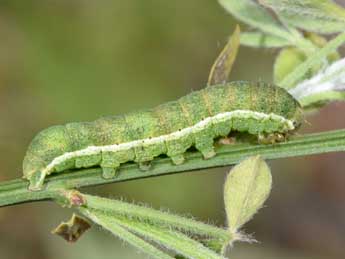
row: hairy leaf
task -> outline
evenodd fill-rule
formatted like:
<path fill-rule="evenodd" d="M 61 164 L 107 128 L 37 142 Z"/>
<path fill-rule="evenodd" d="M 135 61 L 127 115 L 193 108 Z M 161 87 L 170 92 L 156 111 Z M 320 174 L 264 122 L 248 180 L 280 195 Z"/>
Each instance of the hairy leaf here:
<path fill-rule="evenodd" d="M 286 30 L 262 7 L 252 0 L 219 0 L 219 3 L 230 13 L 235 17 L 240 20 L 249 25 L 259 29 L 264 32 L 284 39 L 290 39 L 290 35 L 287 30 Z"/>
<path fill-rule="evenodd" d="M 226 259 L 197 241 L 180 232 L 167 228 L 163 228 L 153 225 L 119 216 L 114 214 L 103 213 L 102 211 L 81 208 L 81 211 L 97 224 L 99 224 L 109 230 L 114 234 L 127 241 L 132 241 L 131 243 L 138 246 L 139 240 L 133 242 L 134 238 L 127 240 L 127 236 L 131 233 L 143 238 L 142 241 L 147 240 L 166 248 L 189 259 Z M 148 251 L 142 247 L 141 249 L 157 259 L 158 253 L 164 254 L 161 251 L 151 246 Z M 129 231 L 128 233 L 122 233 L 124 236 L 118 233 L 114 233 L 114 226 L 122 228 Z M 161 258 L 172 258 L 165 255 Z M 147 248 L 150 245 L 146 244 Z"/>
<path fill-rule="evenodd" d="M 265 161 L 259 156 L 251 157 L 243 161 L 231 170 L 226 179 L 224 190 L 224 195 L 225 207 L 228 223 L 228 228 L 231 233 L 236 233 L 241 226 L 251 219 L 256 212 L 261 208 L 269 195 L 271 189 L 272 181 L 270 170 Z"/>
<path fill-rule="evenodd" d="M 309 56 L 306 61 L 299 65 L 288 75 L 281 81 L 280 86 L 285 87 L 283 88 L 289 89 L 294 88 L 298 82 L 302 81 L 310 69 L 320 64 L 327 62 L 327 57 L 336 51 L 338 47 L 345 43 L 345 33 L 342 33 L 330 41 L 322 48 L 318 51 Z"/>
<path fill-rule="evenodd" d="M 281 50 L 277 57 L 275 61 L 274 68 L 274 83 L 279 84 L 285 77 L 286 76 L 293 71 L 295 67 L 301 64 L 306 60 L 306 56 L 303 51 L 298 50 L 300 49 L 294 48 L 286 48 L 282 50 Z"/>
<path fill-rule="evenodd" d="M 325 69 L 321 70 L 314 76 L 308 80 L 303 81 L 294 88 L 289 91 L 295 98 L 299 100 L 303 107 L 307 107 L 310 108 L 319 106 L 330 101 L 341 100 L 345 100 L 345 59 L 342 59 L 336 62 L 335 62 Z"/>
<path fill-rule="evenodd" d="M 259 32 L 243 32 L 245 33 L 241 33 L 240 41 L 242 45 L 259 48 L 263 47 L 264 48 L 276 48 L 285 47 L 290 45 L 292 44 L 288 41 L 282 38 L 275 36 L 266 34 Z"/>
<path fill-rule="evenodd" d="M 277 14 L 281 20 L 288 24 L 308 31 L 312 31 L 322 33 L 333 33 L 345 31 L 345 9 L 336 4 L 332 1 L 326 0 L 278 0 L 258 0 L 263 4 L 268 7 L 273 9 Z"/>
<path fill-rule="evenodd" d="M 139 250 L 147 254 L 152 258 L 161 259 L 174 259 L 173 257 L 157 248 L 151 244 L 135 234 L 134 234 L 127 229 L 116 222 L 114 222 L 113 218 L 105 215 L 97 211 L 84 208 L 79 208 L 80 212 L 82 213 L 95 223 L 101 226 L 110 232 L 114 235 L 127 242 L 135 247 Z"/>

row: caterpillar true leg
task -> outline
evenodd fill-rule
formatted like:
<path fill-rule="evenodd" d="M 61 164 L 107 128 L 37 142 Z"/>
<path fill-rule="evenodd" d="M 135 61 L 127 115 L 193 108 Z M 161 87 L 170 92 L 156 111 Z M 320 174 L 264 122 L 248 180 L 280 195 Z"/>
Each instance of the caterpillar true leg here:
<path fill-rule="evenodd" d="M 263 144 L 273 144 L 285 141 L 287 139 L 287 135 L 286 135 L 279 133 L 271 133 L 267 134 L 262 133 L 258 134 L 258 143 Z"/>
<path fill-rule="evenodd" d="M 219 138 L 217 142 L 222 145 L 232 145 L 236 143 L 236 138 L 231 136 L 226 136 L 228 137 L 223 137 Z"/>

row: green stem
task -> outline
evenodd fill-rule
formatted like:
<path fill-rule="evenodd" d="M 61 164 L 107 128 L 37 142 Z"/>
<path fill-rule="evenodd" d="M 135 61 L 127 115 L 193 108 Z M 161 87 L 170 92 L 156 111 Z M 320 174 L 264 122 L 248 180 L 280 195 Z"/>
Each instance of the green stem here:
<path fill-rule="evenodd" d="M 137 179 L 157 176 L 215 167 L 226 166 L 235 164 L 247 157 L 260 154 L 265 159 L 273 159 L 308 155 L 340 151 L 345 151 L 345 129 L 294 137 L 283 143 L 268 145 L 256 145 L 244 144 L 224 145 L 216 148 L 217 155 L 211 159 L 204 160 L 199 152 L 186 152 L 186 163 L 179 165 L 172 165 L 170 158 L 158 158 L 153 161 L 151 169 L 145 172 L 141 171 L 136 164 L 125 164 L 121 167 L 119 175 L 112 179 L 105 179 L 101 177 L 101 168 L 94 168 L 81 170 L 77 170 L 72 173 L 55 174 L 47 178 L 45 189 L 37 192 L 31 192 L 27 190 L 28 182 L 22 179 L 18 179 L 6 182 L 0 183 L 0 207 L 21 203 L 54 198 L 57 191 L 65 189 L 71 189 L 83 187 Z"/>

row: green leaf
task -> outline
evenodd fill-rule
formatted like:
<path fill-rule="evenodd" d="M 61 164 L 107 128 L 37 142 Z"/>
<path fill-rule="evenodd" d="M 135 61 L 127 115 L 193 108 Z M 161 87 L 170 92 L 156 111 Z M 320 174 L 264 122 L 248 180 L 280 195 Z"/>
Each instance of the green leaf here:
<path fill-rule="evenodd" d="M 332 101 L 345 101 L 345 91 L 324 91 L 326 92 L 319 93 L 315 93 L 315 94 L 304 97 L 302 97 L 299 101 L 304 109 L 312 109 L 319 108 Z"/>
<path fill-rule="evenodd" d="M 83 194 L 82 197 L 86 201 L 88 208 L 99 210 L 105 212 L 103 213 L 115 214 L 145 222 L 149 222 L 157 226 L 166 227 L 172 229 L 177 229 L 177 230 L 199 236 L 202 236 L 218 240 L 222 243 L 227 243 L 233 238 L 226 230 L 189 218 L 153 209 L 145 206 L 141 206 L 117 200 L 104 198 L 91 195 Z"/>
<path fill-rule="evenodd" d="M 298 82 L 304 79 L 309 70 L 316 66 L 323 63 L 327 61 L 327 57 L 336 51 L 338 47 L 342 45 L 345 41 L 345 33 L 342 33 L 327 43 L 323 48 L 309 56 L 306 61 L 299 65 L 288 75 L 281 81 L 279 85 L 287 89 L 294 88 Z"/>
<path fill-rule="evenodd" d="M 311 109 L 322 106 L 330 101 L 334 101 L 345 100 L 345 58 L 333 63 L 325 69 L 319 70 L 317 74 L 311 78 L 300 83 L 294 88 L 289 91 L 301 104 L 304 108 Z"/>
<path fill-rule="evenodd" d="M 311 32 L 305 32 L 304 34 L 306 39 L 310 40 L 313 44 L 319 48 L 321 48 L 327 45 L 327 39 L 324 37 L 318 34 Z M 327 56 L 328 61 L 331 63 L 340 59 L 341 55 L 337 52 L 339 51 L 334 51 Z"/>
<path fill-rule="evenodd" d="M 312 31 L 322 33 L 336 33 L 345 31 L 345 9 L 331 1 L 327 0 L 305 0 L 301 1 L 293 0 L 258 0 L 264 5 L 272 9 L 276 12 L 280 19 L 288 24 L 308 31 Z"/>
<path fill-rule="evenodd" d="M 189 259 L 225 259 L 223 256 L 208 248 L 207 247 L 184 234 L 170 229 L 166 229 L 151 225 L 129 220 L 124 218 L 121 219 L 117 218 L 112 219 L 128 229 L 150 240 L 178 253 Z"/>
<path fill-rule="evenodd" d="M 241 33 L 241 36 L 240 41 L 242 45 L 252 47 L 261 48 L 279 48 L 289 46 L 292 44 L 290 42 L 282 38 L 271 35 L 266 34 L 259 32 L 243 32 L 245 33 Z"/>
<path fill-rule="evenodd" d="M 289 74 L 299 65 L 306 61 L 308 55 L 303 51 L 297 48 L 289 47 L 291 48 L 286 48 L 280 51 L 280 52 L 276 59 L 274 67 L 274 82 L 279 85 L 282 80 Z M 299 81 L 305 80 L 305 79 L 309 78 L 320 71 L 325 64 L 334 62 L 339 59 L 339 55 L 337 51 L 333 51 L 328 54 L 326 58 L 321 60 L 319 63 L 315 62 L 315 63 L 304 75 Z M 305 37 L 318 47 L 321 48 L 327 45 L 327 40 L 324 38 L 314 33 L 305 33 Z"/>
<path fill-rule="evenodd" d="M 266 33 L 285 39 L 289 41 L 290 35 L 288 31 L 283 27 L 262 7 L 252 0 L 219 0 L 219 3 L 230 13 L 236 18 L 253 27 L 257 28 Z"/>
<path fill-rule="evenodd" d="M 227 82 L 234 63 L 237 55 L 240 44 L 240 27 L 237 25 L 233 33 L 228 42 L 217 58 L 212 67 L 209 76 L 208 81 L 208 85 L 212 85 L 221 84 Z"/>
<path fill-rule="evenodd" d="M 294 68 L 303 63 L 306 59 L 304 52 L 296 48 L 286 48 L 282 50 L 281 50 L 277 57 L 275 61 L 274 68 L 274 83 L 279 84 L 285 77 L 286 76 L 294 70 Z"/>
<path fill-rule="evenodd" d="M 81 208 L 80 211 L 97 223 L 110 230 L 111 230 L 113 226 L 118 226 L 129 231 L 129 232 L 144 238 L 144 239 L 159 245 L 173 251 L 178 254 L 180 254 L 189 259 L 225 259 L 224 257 L 184 234 L 174 230 L 167 228 L 158 227 L 150 224 L 119 216 L 115 214 L 110 214 L 100 211 Z M 154 253 L 147 253 L 153 255 L 157 255 L 157 251 Z M 125 240 L 122 236 L 117 233 L 115 234 Z M 149 247 L 152 252 L 153 246 Z M 146 247 L 141 249 L 145 251 Z M 166 256 L 163 258 L 171 258 Z M 127 238 L 128 233 L 125 233 Z"/>
<path fill-rule="evenodd" d="M 94 211 L 90 210 L 80 207 L 79 210 L 82 213 L 95 223 L 101 226 L 110 232 L 114 235 L 127 242 L 143 252 L 147 253 L 151 258 L 162 259 L 175 259 L 164 252 L 160 251 L 160 250 L 141 238 L 127 230 L 127 229 L 112 220 L 112 218 L 100 213 L 94 213 Z"/>
<path fill-rule="evenodd" d="M 251 219 L 256 212 L 260 209 L 268 197 L 271 189 L 272 181 L 270 170 L 265 161 L 259 156 L 254 156 L 243 161 L 234 167 L 227 176 L 224 188 L 224 195 L 225 207 L 228 223 L 228 228 L 231 233 L 237 233 L 240 227 Z"/>

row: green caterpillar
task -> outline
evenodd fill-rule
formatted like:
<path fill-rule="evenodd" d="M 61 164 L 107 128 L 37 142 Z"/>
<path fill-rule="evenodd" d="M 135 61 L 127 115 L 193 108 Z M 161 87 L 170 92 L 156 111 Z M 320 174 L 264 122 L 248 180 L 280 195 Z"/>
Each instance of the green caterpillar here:
<path fill-rule="evenodd" d="M 103 170 L 103 177 L 108 178 L 115 177 L 116 169 L 123 163 L 131 161 L 144 165 L 159 155 L 164 154 L 171 158 L 174 164 L 180 164 L 184 162 L 184 154 L 187 149 L 193 146 L 200 151 L 205 159 L 213 157 L 215 153 L 213 146 L 215 137 L 226 136 L 232 131 L 246 132 L 254 135 L 286 133 L 293 131 L 300 126 L 302 119 L 302 110 L 298 102 L 288 93 L 284 89 L 263 83 L 254 83 L 241 81 L 208 87 L 202 90 L 194 92 L 175 101 L 169 102 L 152 109 L 115 116 L 101 118 L 93 122 L 82 122 L 53 126 L 42 131 L 34 138 L 29 147 L 23 162 L 24 177 L 30 181 L 30 190 L 41 190 L 46 175 L 75 168 L 85 168 L 99 165 Z"/>

